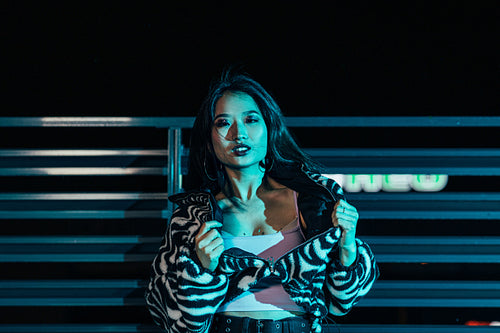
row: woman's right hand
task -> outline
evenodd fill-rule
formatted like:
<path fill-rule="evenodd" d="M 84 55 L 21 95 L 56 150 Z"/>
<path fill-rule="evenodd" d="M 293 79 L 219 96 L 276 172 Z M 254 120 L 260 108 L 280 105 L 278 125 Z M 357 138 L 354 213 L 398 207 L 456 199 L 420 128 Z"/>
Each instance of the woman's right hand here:
<path fill-rule="evenodd" d="M 195 238 L 195 243 L 196 253 L 203 267 L 213 272 L 218 265 L 219 258 L 224 250 L 224 243 L 221 234 L 215 229 L 222 226 L 220 222 L 212 220 L 203 224 Z"/>

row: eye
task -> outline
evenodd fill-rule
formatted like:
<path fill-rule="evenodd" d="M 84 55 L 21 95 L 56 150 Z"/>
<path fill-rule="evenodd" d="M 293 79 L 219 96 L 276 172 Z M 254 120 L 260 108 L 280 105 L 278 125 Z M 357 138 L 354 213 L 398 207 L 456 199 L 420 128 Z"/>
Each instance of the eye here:
<path fill-rule="evenodd" d="M 215 122 L 215 126 L 221 128 L 219 127 L 223 127 L 229 125 L 229 122 L 225 119 L 219 119 Z"/>
<path fill-rule="evenodd" d="M 254 116 L 250 116 L 246 118 L 246 123 L 255 123 L 259 121 L 259 118 Z"/>

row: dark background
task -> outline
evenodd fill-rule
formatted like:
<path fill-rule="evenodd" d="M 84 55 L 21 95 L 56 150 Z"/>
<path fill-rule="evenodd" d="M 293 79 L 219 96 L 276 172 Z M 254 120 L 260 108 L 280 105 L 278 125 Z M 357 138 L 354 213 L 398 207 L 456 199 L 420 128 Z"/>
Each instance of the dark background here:
<path fill-rule="evenodd" d="M 5 19 L 2 24 L 4 81 L 7 87 L 2 90 L 3 116 L 44 116 L 59 115 L 82 116 L 194 116 L 211 80 L 227 64 L 239 64 L 275 96 L 286 115 L 298 116 L 451 115 L 498 115 L 498 100 L 500 59 L 499 52 L 498 1 L 444 1 L 308 2 L 302 1 L 230 2 L 154 1 L 116 2 L 26 2 L 12 1 L 4 10 Z"/>
<path fill-rule="evenodd" d="M 71 1 L 5 2 L 0 22 L 2 81 L 4 85 L 0 90 L 1 116 L 194 116 L 212 80 L 226 65 L 239 64 L 273 94 L 287 116 L 439 116 L 499 116 L 500 104 L 498 100 L 500 62 L 498 1 L 355 1 L 314 3 L 302 1 L 231 2 L 151 1 Z M 499 148 L 498 128 L 428 128 L 348 128 L 294 129 L 301 147 Z M 150 128 L 10 128 L 0 129 L 1 149 L 145 148 L 165 149 L 167 130 Z M 164 177 L 134 176 L 75 176 L 28 177 L 14 176 L 1 178 L 2 193 L 99 192 L 167 192 Z M 96 220 L 49 220 L 31 219 L 9 224 L 3 229 L 4 235 L 141 235 L 158 237 L 164 230 L 165 221 L 157 218 L 148 223 L 138 219 Z M 0 269 L 8 279 L 145 279 L 149 271 L 149 263 L 39 263 L 3 263 Z M 468 320 L 498 320 L 497 308 L 467 308 L 462 308 L 356 308 L 340 323 L 462 324 Z M 144 307 L 48 307 L 1 307 L 5 322 L 152 322 Z M 363 221 L 358 229 L 360 235 L 500 236 L 497 220 L 460 220 L 427 220 Z M 498 264 L 397 264 L 387 263 L 380 267 L 385 280 L 492 280 L 498 277 Z M 498 192 L 500 176 L 450 176 L 445 192 Z M 6 159 L 3 165 L 24 166 Z M 183 132 L 183 141 L 187 146 L 189 130 Z M 27 158 L 23 163 L 37 165 Z"/>

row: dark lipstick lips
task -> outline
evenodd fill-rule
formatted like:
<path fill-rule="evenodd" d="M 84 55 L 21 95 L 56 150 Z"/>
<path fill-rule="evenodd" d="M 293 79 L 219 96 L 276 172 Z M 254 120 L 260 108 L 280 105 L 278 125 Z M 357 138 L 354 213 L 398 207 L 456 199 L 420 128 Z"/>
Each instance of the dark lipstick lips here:
<path fill-rule="evenodd" d="M 233 153 L 238 156 L 243 156 L 247 154 L 250 151 L 251 147 L 247 145 L 243 144 L 239 144 L 232 148 Z"/>

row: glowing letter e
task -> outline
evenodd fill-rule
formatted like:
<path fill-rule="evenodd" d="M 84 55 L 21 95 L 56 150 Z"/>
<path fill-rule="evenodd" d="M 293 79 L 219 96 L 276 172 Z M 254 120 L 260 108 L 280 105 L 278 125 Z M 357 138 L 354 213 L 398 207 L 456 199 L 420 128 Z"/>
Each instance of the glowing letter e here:
<path fill-rule="evenodd" d="M 447 185 L 448 179 L 448 175 L 413 175 L 411 185 L 414 190 L 420 192 L 436 192 L 441 190 Z"/>

